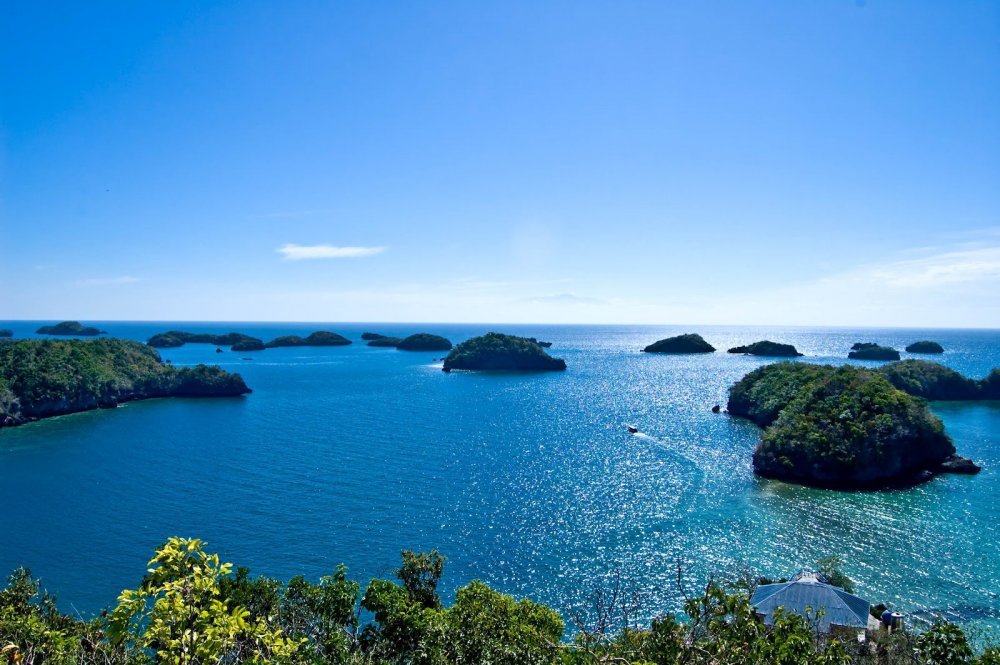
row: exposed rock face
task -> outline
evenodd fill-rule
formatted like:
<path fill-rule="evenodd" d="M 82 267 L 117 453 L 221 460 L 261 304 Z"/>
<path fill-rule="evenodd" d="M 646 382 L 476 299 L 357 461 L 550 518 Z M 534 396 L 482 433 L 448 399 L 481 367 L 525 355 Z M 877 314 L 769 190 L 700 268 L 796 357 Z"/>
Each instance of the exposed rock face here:
<path fill-rule="evenodd" d="M 899 352 L 892 348 L 880 346 L 876 344 L 866 343 L 859 343 L 854 345 L 853 349 L 848 356 L 850 359 L 873 360 L 899 360 L 900 356 Z"/>
<path fill-rule="evenodd" d="M 353 344 L 350 340 L 336 333 L 325 331 L 317 331 L 304 338 L 296 335 L 284 336 L 276 338 L 265 345 L 267 348 L 309 346 L 343 346 Z"/>
<path fill-rule="evenodd" d="M 86 326 L 76 321 L 65 321 L 58 324 L 40 327 L 36 332 L 39 334 L 65 336 L 95 336 L 106 333 L 94 327 Z"/>
<path fill-rule="evenodd" d="M 157 397 L 218 397 L 237 396 L 252 392 L 239 375 L 226 372 L 218 367 L 202 365 L 180 369 L 164 364 L 154 349 L 136 342 L 113 339 L 91 340 L 22 340 L 0 345 L 0 426 L 11 426 L 47 417 L 100 408 L 111 408 L 126 401 Z"/>
<path fill-rule="evenodd" d="M 369 341 L 367 345 L 373 347 L 389 347 L 394 348 L 398 346 L 403 340 L 399 338 L 383 336 Z"/>
<path fill-rule="evenodd" d="M 956 455 L 952 455 L 939 465 L 938 471 L 942 473 L 951 473 L 973 475 L 979 473 L 983 468 L 976 464 L 972 460 Z"/>
<path fill-rule="evenodd" d="M 760 475 L 806 485 L 843 489 L 864 489 L 918 482 L 928 473 L 940 472 L 940 465 L 956 452 L 940 420 L 929 412 L 926 403 L 895 388 L 877 371 L 847 366 L 839 368 L 798 363 L 778 363 L 754 370 L 731 388 L 728 409 L 731 414 L 746 417 L 766 428 L 753 457 L 754 470 Z"/>
<path fill-rule="evenodd" d="M 773 342 L 766 340 L 743 346 L 739 346 L 728 349 L 728 353 L 742 354 L 771 357 L 797 357 L 802 356 L 793 345 Z"/>
<path fill-rule="evenodd" d="M 933 341 L 925 340 L 921 341 L 915 342 L 905 347 L 905 351 L 909 353 L 930 354 L 940 354 L 944 353 L 944 348 L 938 343 Z"/>
<path fill-rule="evenodd" d="M 470 339 L 460 344 L 445 357 L 443 369 L 447 371 L 456 370 L 526 370 L 535 371 L 566 370 L 565 360 L 550 357 L 538 343 L 528 338 L 496 333 L 488 334 Z"/>
<path fill-rule="evenodd" d="M 653 353 L 674 354 L 705 353 L 710 353 L 716 350 L 713 346 L 708 343 L 698 334 L 685 334 L 660 340 L 644 348 L 643 352 Z"/>
<path fill-rule="evenodd" d="M 401 350 L 414 351 L 444 351 L 452 349 L 452 343 L 443 337 L 427 333 L 419 333 L 409 336 L 401 340 L 395 347 Z"/>

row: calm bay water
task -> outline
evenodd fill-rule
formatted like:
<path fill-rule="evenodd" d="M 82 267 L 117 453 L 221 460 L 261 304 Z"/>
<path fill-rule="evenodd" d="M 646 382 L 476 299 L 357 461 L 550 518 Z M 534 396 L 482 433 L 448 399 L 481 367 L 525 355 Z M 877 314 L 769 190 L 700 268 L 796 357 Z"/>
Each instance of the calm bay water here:
<path fill-rule="evenodd" d="M 564 611 L 583 601 L 596 581 L 615 568 L 637 581 L 646 594 L 646 614 L 677 610 L 676 564 L 691 585 L 749 568 L 775 576 L 790 575 L 824 555 L 841 555 L 861 594 L 909 612 L 946 611 L 953 619 L 1000 626 L 1000 475 L 1000 405 L 987 403 L 934 404 L 960 452 L 985 466 L 977 477 L 945 476 L 910 490 L 846 493 L 808 489 L 753 477 L 750 456 L 760 432 L 754 425 L 710 412 L 711 405 L 725 403 L 728 386 L 767 360 L 725 354 L 669 357 L 637 353 L 644 345 L 668 335 L 697 331 L 719 349 L 766 338 L 795 344 L 808 361 L 842 364 L 853 341 L 876 341 L 900 348 L 917 339 L 938 339 L 949 352 L 935 359 L 975 378 L 1000 365 L 1000 331 L 801 329 L 707 327 L 331 324 L 96 323 L 117 337 L 141 340 L 170 328 L 214 332 L 240 331 L 263 338 L 329 328 L 356 341 L 349 347 L 280 349 L 218 354 L 208 344 L 161 351 L 177 365 L 211 362 L 241 373 L 255 392 L 245 398 L 152 400 L 0 430 L 0 572 L 28 564 L 64 606 L 89 615 L 113 603 L 121 589 L 137 585 L 154 548 L 170 535 L 198 536 L 227 560 L 283 580 L 300 573 L 316 579 L 344 561 L 356 579 L 390 575 L 401 548 L 438 548 L 450 558 L 445 573 L 447 592 L 477 577 L 506 592 L 542 601 Z M 368 348 L 359 339 L 363 330 L 402 336 L 419 330 L 443 334 L 454 342 L 494 329 L 553 341 L 552 354 L 568 362 L 566 373 L 496 375 L 440 372 L 440 354 Z M 6 322 L 18 337 L 32 336 L 40 322 Z M 635 423 L 644 434 L 629 436 L 623 423 Z"/>

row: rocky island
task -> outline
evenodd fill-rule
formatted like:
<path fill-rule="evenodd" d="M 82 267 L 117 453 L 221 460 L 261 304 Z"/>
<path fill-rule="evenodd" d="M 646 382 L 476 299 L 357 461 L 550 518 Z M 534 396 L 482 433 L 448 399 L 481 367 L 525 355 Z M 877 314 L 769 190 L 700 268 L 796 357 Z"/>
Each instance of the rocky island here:
<path fill-rule="evenodd" d="M 651 353 L 676 354 L 705 353 L 710 353 L 716 350 L 713 346 L 708 343 L 698 334 L 685 334 L 660 340 L 649 345 L 641 351 Z"/>
<path fill-rule="evenodd" d="M 86 326 L 77 321 L 65 321 L 58 324 L 39 327 L 36 333 L 41 334 L 57 336 L 95 336 L 107 333 L 94 327 Z"/>
<path fill-rule="evenodd" d="M 955 449 L 940 420 L 929 411 L 926 402 L 896 388 L 880 372 L 851 366 L 837 367 L 785 362 L 762 367 L 746 375 L 730 389 L 728 409 L 731 414 L 748 418 L 765 429 L 753 456 L 754 471 L 759 475 L 812 486 L 839 489 L 866 489 L 916 483 L 938 473 L 976 465 L 955 456 Z"/>
<path fill-rule="evenodd" d="M 566 364 L 564 360 L 551 357 L 536 341 L 526 338 L 497 333 L 489 333 L 463 342 L 455 347 L 444 360 L 443 371 L 448 372 L 455 370 L 476 370 L 539 371 L 566 370 Z"/>
<path fill-rule="evenodd" d="M 367 341 L 372 341 L 385 338 L 388 336 L 377 333 L 369 332 L 363 332 L 360 339 Z"/>
<path fill-rule="evenodd" d="M 427 333 L 418 333 L 409 336 L 399 341 L 395 346 L 400 350 L 413 351 L 444 351 L 452 349 L 453 345 L 450 341 L 443 337 Z"/>
<path fill-rule="evenodd" d="M 884 365 L 876 371 L 886 377 L 893 386 L 911 395 L 929 400 L 949 401 L 954 400 L 1000 400 L 1000 368 L 995 368 L 986 378 L 979 380 L 968 378 L 956 371 L 940 364 L 918 359 L 909 359 Z"/>
<path fill-rule="evenodd" d="M 926 354 L 940 354 L 944 353 L 944 348 L 937 342 L 926 340 L 915 342 L 905 347 L 905 351 L 909 353 Z"/>
<path fill-rule="evenodd" d="M 43 418 L 101 408 L 110 408 L 127 401 L 159 397 L 227 397 L 243 395 L 252 392 L 239 375 L 226 372 L 216 366 L 199 365 L 192 368 L 177 368 L 163 363 L 157 351 L 138 342 L 114 339 L 90 340 L 20 340 L 0 345 L 0 427 L 17 425 Z"/>
<path fill-rule="evenodd" d="M 352 344 L 352 341 L 336 333 L 325 331 L 317 331 L 312 333 L 305 338 L 295 335 L 283 336 L 276 338 L 263 345 L 267 348 L 288 347 L 317 346 L 343 346 Z M 234 350 L 238 350 L 234 346 Z"/>
<path fill-rule="evenodd" d="M 174 330 L 152 336 L 146 343 L 150 346 L 156 348 L 174 348 L 182 346 L 187 343 L 203 343 L 218 346 L 229 346 L 236 350 L 260 350 L 264 348 L 263 340 L 240 333 L 232 332 L 224 334 L 194 333 Z M 234 348 L 239 345 L 243 348 Z"/>
<path fill-rule="evenodd" d="M 900 353 L 895 349 L 888 347 L 883 347 L 875 343 L 863 343 L 859 342 L 854 344 L 851 351 L 848 355 L 849 359 L 872 360 L 900 360 Z"/>
<path fill-rule="evenodd" d="M 13 337 L 13 331 L 9 329 L 0 329 L 0 338 L 9 338 Z"/>
<path fill-rule="evenodd" d="M 734 347 L 727 350 L 728 353 L 740 354 L 771 357 L 798 357 L 803 356 L 793 345 L 773 342 L 768 340 L 764 340 L 747 345 Z"/>

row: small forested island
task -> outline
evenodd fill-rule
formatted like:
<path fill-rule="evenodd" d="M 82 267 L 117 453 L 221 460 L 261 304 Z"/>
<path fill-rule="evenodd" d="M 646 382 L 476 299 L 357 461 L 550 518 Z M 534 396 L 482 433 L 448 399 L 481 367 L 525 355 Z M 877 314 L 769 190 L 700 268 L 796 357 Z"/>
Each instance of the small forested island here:
<path fill-rule="evenodd" d="M 418 333 L 409 336 L 401 340 L 395 347 L 401 350 L 414 351 L 444 351 L 452 349 L 453 345 L 450 341 L 443 337 L 427 333 Z"/>
<path fill-rule="evenodd" d="M 253 338 L 240 340 L 231 346 L 231 351 L 259 351 L 264 350 L 267 348 L 260 339 Z"/>
<path fill-rule="evenodd" d="M 909 353 L 928 354 L 940 354 L 944 353 L 944 348 L 937 342 L 926 340 L 915 342 L 905 347 L 905 351 Z"/>
<path fill-rule="evenodd" d="M 372 341 L 385 338 L 388 336 L 377 333 L 369 332 L 363 332 L 360 339 L 367 341 Z"/>
<path fill-rule="evenodd" d="M 955 456 L 955 449 L 940 420 L 929 411 L 926 402 L 897 388 L 880 372 L 851 366 L 837 367 L 785 362 L 758 368 L 731 387 L 728 408 L 731 414 L 747 418 L 766 429 L 753 455 L 754 471 L 760 475 L 812 486 L 840 489 L 862 489 L 911 484 L 936 473 L 953 470 L 968 461 Z"/>
<path fill-rule="evenodd" d="M 317 346 L 343 346 L 352 344 L 352 341 L 336 333 L 325 331 L 316 331 L 304 338 L 296 335 L 281 336 L 270 341 L 263 345 L 267 348 L 286 347 Z M 238 350 L 234 346 L 234 350 Z"/>
<path fill-rule="evenodd" d="M 881 366 L 877 371 L 888 379 L 892 385 L 912 395 L 930 400 L 1000 400 L 1000 368 L 994 368 L 988 376 L 980 380 L 971 379 L 954 370 L 937 363 L 915 359 L 909 359 Z"/>
<path fill-rule="evenodd" d="M 58 324 L 43 326 L 36 331 L 37 334 L 41 334 L 59 336 L 95 336 L 107 333 L 92 326 L 85 326 L 77 321 L 65 321 Z"/>
<path fill-rule="evenodd" d="M 566 370 L 566 364 L 564 360 L 551 357 L 537 342 L 529 338 L 491 332 L 468 340 L 457 345 L 444 360 L 443 371 L 448 372 L 455 370 L 526 370 L 535 371 Z"/>
<path fill-rule="evenodd" d="M 728 349 L 727 353 L 772 357 L 796 357 L 803 356 L 793 345 L 773 342 L 768 340 L 764 340 L 743 346 L 738 346 Z"/>
<path fill-rule="evenodd" d="M 370 340 L 367 345 L 373 347 L 389 347 L 396 348 L 403 340 L 400 338 L 384 336 L 380 336 L 380 337 Z"/>
<path fill-rule="evenodd" d="M 89 340 L 21 340 L 0 344 L 0 427 L 17 425 L 47 417 L 101 408 L 110 408 L 127 401 L 157 397 L 217 397 L 238 396 L 251 392 L 240 375 L 226 372 L 216 366 L 199 365 L 192 368 L 177 368 L 163 363 L 157 351 L 138 342 L 115 339 Z"/>
<path fill-rule="evenodd" d="M 710 353 L 716 350 L 713 346 L 708 343 L 698 334 L 685 334 L 660 340 L 649 345 L 641 351 L 651 353 L 676 354 L 705 353 Z"/>
<path fill-rule="evenodd" d="M 864 343 L 858 342 L 853 345 L 848 356 L 850 359 L 873 360 L 900 360 L 900 353 L 895 349 L 888 347 L 883 347 L 876 343 Z"/>
<path fill-rule="evenodd" d="M 0 329 L 0 338 L 8 338 L 13 337 L 13 331 L 9 329 Z"/>
<path fill-rule="evenodd" d="M 174 348 L 182 346 L 187 343 L 203 343 L 218 346 L 229 346 L 236 350 L 260 350 L 264 348 L 263 340 L 240 333 L 232 332 L 224 334 L 194 333 L 174 330 L 152 336 L 146 343 L 150 346 L 156 348 Z M 244 348 L 234 348 L 238 345 Z"/>
<path fill-rule="evenodd" d="M 552 346 L 552 342 L 545 341 L 541 341 L 534 337 L 526 338 L 534 343 L 543 348 L 548 348 Z"/>

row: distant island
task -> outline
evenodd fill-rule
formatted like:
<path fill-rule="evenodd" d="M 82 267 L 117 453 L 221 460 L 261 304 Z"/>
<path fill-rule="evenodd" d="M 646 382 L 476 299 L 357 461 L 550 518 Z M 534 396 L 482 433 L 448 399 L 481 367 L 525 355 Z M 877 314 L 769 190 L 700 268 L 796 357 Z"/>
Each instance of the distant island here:
<path fill-rule="evenodd" d="M 676 354 L 705 353 L 711 353 L 717 349 L 708 343 L 707 343 L 699 334 L 685 334 L 660 340 L 649 345 L 641 351 L 651 353 Z"/>
<path fill-rule="evenodd" d="M 544 341 L 540 341 L 534 337 L 528 338 L 528 340 L 534 343 L 543 348 L 548 348 L 552 346 L 552 342 Z"/>
<path fill-rule="evenodd" d="M 841 489 L 864 489 L 911 484 L 945 471 L 974 472 L 979 468 L 970 461 L 956 456 L 954 447 L 940 420 L 929 411 L 927 403 L 893 386 L 881 372 L 850 366 L 837 367 L 785 362 L 765 366 L 752 371 L 731 387 L 728 408 L 732 415 L 745 417 L 764 428 L 763 436 L 752 457 L 756 474 L 811 486 Z"/>
<path fill-rule="evenodd" d="M 565 370 L 567 365 L 564 360 L 551 357 L 537 342 L 528 338 L 492 332 L 461 343 L 452 350 L 444 360 L 443 370 L 447 372 L 454 370 L 522 370 L 538 371 Z"/>
<path fill-rule="evenodd" d="M 377 333 L 369 332 L 363 332 L 360 339 L 367 341 L 372 341 L 382 339 L 388 336 Z"/>
<path fill-rule="evenodd" d="M 270 341 L 263 345 L 267 348 L 286 347 L 319 346 L 343 346 L 352 344 L 352 341 L 336 333 L 325 331 L 316 331 L 304 338 L 296 335 L 281 336 Z M 234 350 L 239 350 L 234 347 Z"/>
<path fill-rule="evenodd" d="M 0 329 L 0 338 L 8 338 L 13 337 L 13 331 L 9 329 Z"/>
<path fill-rule="evenodd" d="M 226 372 L 216 366 L 201 365 L 179 369 L 163 363 L 157 351 L 138 342 L 115 339 L 73 340 L 35 340 L 14 341 L 0 345 L 0 427 L 17 425 L 43 418 L 101 408 L 110 408 L 127 401 L 158 397 L 226 397 L 243 395 L 251 392 L 240 375 Z"/>
<path fill-rule="evenodd" d="M 764 340 L 744 346 L 739 346 L 728 349 L 728 353 L 752 355 L 770 357 L 796 357 L 803 356 L 793 345 L 773 342 L 768 340 Z"/>
<path fill-rule="evenodd" d="M 427 333 L 418 333 L 409 336 L 401 340 L 395 347 L 401 350 L 412 351 L 444 351 L 452 349 L 453 345 L 450 341 L 443 337 Z"/>
<path fill-rule="evenodd" d="M 909 353 L 928 354 L 940 354 L 944 353 L 944 348 L 937 342 L 926 340 L 915 342 L 905 347 L 905 351 Z"/>
<path fill-rule="evenodd" d="M 390 347 L 395 348 L 403 341 L 401 338 L 381 336 L 368 342 L 367 346 L 376 347 Z"/>
<path fill-rule="evenodd" d="M 850 359 L 873 360 L 900 360 L 900 355 L 897 350 L 889 347 L 883 347 L 876 343 L 866 343 L 858 342 L 853 345 L 851 352 L 847 355 Z"/>
<path fill-rule="evenodd" d="M 65 321 L 58 324 L 43 326 L 36 331 L 37 334 L 41 334 L 59 336 L 95 336 L 107 333 L 94 327 L 86 326 L 77 321 Z"/>
<path fill-rule="evenodd" d="M 196 333 L 174 330 L 164 333 L 156 334 L 147 341 L 148 345 L 155 348 L 174 348 L 182 346 L 187 343 L 203 343 L 218 346 L 229 346 L 236 350 L 262 350 L 264 346 L 263 341 L 257 338 L 240 333 L 232 332 L 224 334 Z M 236 348 L 237 344 L 241 348 Z"/>

